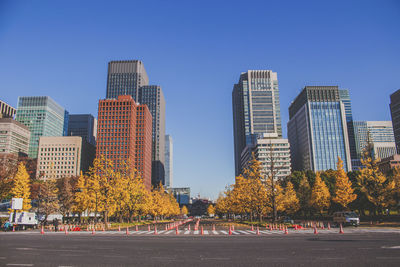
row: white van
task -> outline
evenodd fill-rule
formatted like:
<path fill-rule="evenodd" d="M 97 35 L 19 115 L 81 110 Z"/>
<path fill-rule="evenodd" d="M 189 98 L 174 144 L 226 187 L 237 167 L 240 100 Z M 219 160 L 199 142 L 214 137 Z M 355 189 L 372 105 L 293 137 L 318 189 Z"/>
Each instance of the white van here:
<path fill-rule="evenodd" d="M 359 221 L 359 217 L 355 212 L 347 211 L 343 211 L 341 212 L 335 212 L 333 215 L 333 222 L 339 225 L 340 224 L 344 225 L 342 226 L 348 225 L 359 226 L 360 220 Z"/>
<path fill-rule="evenodd" d="M 36 214 L 31 212 L 17 212 L 15 217 L 14 219 L 14 214 L 15 213 L 11 212 L 9 218 L 10 223 L 18 228 L 24 229 L 27 228 L 35 228 L 38 224 L 38 220 Z"/>

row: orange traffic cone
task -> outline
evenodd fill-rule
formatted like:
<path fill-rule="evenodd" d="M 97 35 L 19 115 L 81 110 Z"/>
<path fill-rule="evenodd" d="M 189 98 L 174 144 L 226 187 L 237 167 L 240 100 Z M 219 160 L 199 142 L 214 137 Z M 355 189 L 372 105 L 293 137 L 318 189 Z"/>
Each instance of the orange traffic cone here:
<path fill-rule="evenodd" d="M 95 228 L 93 226 L 92 231 L 92 235 L 95 235 Z"/>
<path fill-rule="evenodd" d="M 65 235 L 69 234 L 68 233 L 68 230 L 66 226 L 65 231 Z"/>
<path fill-rule="evenodd" d="M 129 235 L 129 227 L 127 227 L 126 230 L 126 235 Z"/>
<path fill-rule="evenodd" d="M 44 232 L 44 227 L 42 225 L 41 229 L 41 233 L 43 236 Z"/>
<path fill-rule="evenodd" d="M 135 231 L 138 231 L 138 226 L 136 224 Z"/>
<path fill-rule="evenodd" d="M 316 234 L 317 236 L 318 232 L 317 227 L 315 225 L 314 228 L 314 234 Z"/>
<path fill-rule="evenodd" d="M 89 230 L 89 226 L 87 225 L 86 231 L 88 232 Z"/>
<path fill-rule="evenodd" d="M 154 234 L 157 235 L 158 234 L 156 225 L 155 224 L 154 230 Z"/>
<path fill-rule="evenodd" d="M 214 232 L 215 230 L 215 224 L 213 224 L 212 229 Z"/>
<path fill-rule="evenodd" d="M 342 234 L 344 234 L 343 227 L 341 223 L 340 225 L 340 229 L 339 233 Z"/>
<path fill-rule="evenodd" d="M 251 225 L 251 231 L 254 231 L 254 227 L 255 226 Z"/>
<path fill-rule="evenodd" d="M 288 233 L 288 229 L 289 228 L 285 227 L 285 232 L 286 236 Z"/>
<path fill-rule="evenodd" d="M 328 230 L 330 230 L 331 229 L 330 224 L 328 221 Z"/>
<path fill-rule="evenodd" d="M 259 235 L 260 235 L 259 228 L 259 226 L 257 226 L 257 229 L 256 234 Z"/>
<path fill-rule="evenodd" d="M 120 233 L 121 229 L 120 226 L 118 226 L 118 230 Z"/>
<path fill-rule="evenodd" d="M 148 230 L 150 233 L 151 230 L 150 225 L 148 225 Z"/>
<path fill-rule="evenodd" d="M 178 225 L 176 228 L 176 235 L 179 235 Z"/>
<path fill-rule="evenodd" d="M 271 223 L 269 229 L 271 232 L 273 230 L 272 225 Z"/>
<path fill-rule="evenodd" d="M 229 235 L 232 235 L 231 225 L 229 228 Z"/>
<path fill-rule="evenodd" d="M 234 225 L 232 225 L 232 231 L 236 230 L 234 229 Z"/>
<path fill-rule="evenodd" d="M 204 235 L 203 226 L 201 226 L 201 235 Z"/>
<path fill-rule="evenodd" d="M 13 232 L 15 232 L 15 225 L 13 225 L 12 233 Z"/>
<path fill-rule="evenodd" d="M 191 230 L 190 227 L 190 223 L 188 226 L 188 230 L 190 231 Z"/>
<path fill-rule="evenodd" d="M 165 226 L 165 231 L 167 231 L 168 230 L 167 223 Z"/>

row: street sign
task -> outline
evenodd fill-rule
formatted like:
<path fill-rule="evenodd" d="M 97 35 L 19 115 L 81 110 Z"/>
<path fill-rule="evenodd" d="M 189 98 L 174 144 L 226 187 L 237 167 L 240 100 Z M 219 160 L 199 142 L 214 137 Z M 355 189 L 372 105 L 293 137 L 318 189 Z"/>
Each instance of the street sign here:
<path fill-rule="evenodd" d="M 23 206 L 23 198 L 12 198 L 11 205 L 11 209 L 16 210 L 22 210 Z"/>

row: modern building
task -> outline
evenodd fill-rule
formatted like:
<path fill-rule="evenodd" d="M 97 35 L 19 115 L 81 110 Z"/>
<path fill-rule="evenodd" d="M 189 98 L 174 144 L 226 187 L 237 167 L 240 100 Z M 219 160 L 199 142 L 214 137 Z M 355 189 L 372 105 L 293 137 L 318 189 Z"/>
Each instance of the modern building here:
<path fill-rule="evenodd" d="M 0 118 L 0 153 L 9 153 L 17 155 L 27 155 L 29 150 L 30 131 L 26 126 L 21 123 L 16 121 L 11 118 Z"/>
<path fill-rule="evenodd" d="M 234 85 L 232 94 L 233 114 L 234 136 L 235 170 L 235 174 L 238 175 L 242 172 L 241 155 L 246 146 L 252 146 L 261 135 L 272 133 L 276 133 L 279 139 L 282 135 L 279 93 L 277 73 L 270 70 L 249 70 L 241 74 L 238 83 Z"/>
<path fill-rule="evenodd" d="M 89 114 L 70 114 L 69 116 L 68 131 L 68 136 L 80 136 L 86 140 L 86 141 L 94 146 L 96 145 L 96 139 L 95 137 L 97 129 L 97 122 L 93 115 Z"/>
<path fill-rule="evenodd" d="M 373 146 L 372 154 L 376 158 L 383 159 L 391 156 L 397 154 L 396 149 L 395 140 L 393 132 L 392 121 L 354 121 L 354 127 L 356 150 L 358 159 L 362 158 L 364 148 L 366 147 L 369 141 Z"/>
<path fill-rule="evenodd" d="M 190 204 L 190 189 L 189 187 L 186 187 L 182 188 L 170 188 L 168 189 L 173 195 L 179 204 L 180 205 L 186 205 Z"/>
<path fill-rule="evenodd" d="M 336 169 L 336 165 L 339 157 L 343 160 L 344 169 L 347 171 L 351 170 L 351 160 L 346 119 L 346 112 L 345 105 L 341 99 L 338 86 L 306 86 L 290 105 L 289 110 L 288 136 L 291 152 L 292 170 L 306 170 L 321 171 L 331 169 Z"/>
<path fill-rule="evenodd" d="M 131 96 L 128 95 L 124 96 L 118 96 L 118 99 L 107 99 L 99 101 L 96 155 L 97 158 L 103 155 L 114 162 L 117 168 L 123 159 L 132 169 L 136 168 L 141 176 L 147 189 L 151 189 L 151 158 L 152 140 L 151 136 L 152 130 L 152 117 L 146 105 L 137 105 Z"/>
<path fill-rule="evenodd" d="M 149 80 L 145 69 L 142 61 L 136 60 L 125 60 L 121 61 L 112 61 L 108 63 L 108 67 L 107 88 L 106 98 L 116 98 L 121 95 L 131 95 L 134 101 L 138 102 L 138 91 L 139 87 L 149 84 Z"/>
<path fill-rule="evenodd" d="M 173 141 L 171 135 L 165 135 L 165 185 L 168 189 L 169 188 L 173 186 Z"/>
<path fill-rule="evenodd" d="M 397 151 L 397 153 L 400 153 L 400 89 L 390 95 L 390 106 L 391 114 L 393 129 L 395 140 Z"/>
<path fill-rule="evenodd" d="M 29 151 L 28 156 L 31 158 L 37 158 L 39 139 L 42 136 L 63 136 L 67 123 L 65 120 L 66 114 L 66 110 L 51 98 L 47 96 L 34 96 L 30 97 L 19 97 L 18 102 L 18 106 L 16 116 L 16 120 L 27 126 L 31 133 L 29 145 Z"/>
<path fill-rule="evenodd" d="M 249 163 L 252 158 L 253 152 L 256 159 L 261 162 L 264 172 L 265 178 L 273 176 L 275 180 L 282 179 L 286 177 L 291 174 L 291 170 L 290 147 L 288 139 L 283 139 L 278 137 L 277 133 L 273 133 L 269 134 L 265 134 L 256 139 L 252 145 L 248 145 L 242 152 L 241 157 L 241 165 L 243 169 L 249 166 Z"/>
<path fill-rule="evenodd" d="M 0 118 L 14 118 L 14 117 L 16 113 L 16 109 L 4 102 L 5 101 L 0 100 Z"/>
<path fill-rule="evenodd" d="M 139 90 L 138 103 L 147 105 L 151 113 L 153 119 L 152 134 L 153 139 L 152 150 L 152 156 L 153 160 L 152 165 L 152 184 L 157 186 L 160 182 L 165 185 L 165 121 L 165 101 L 164 97 L 163 92 L 160 86 L 153 85 L 141 86 Z"/>
<path fill-rule="evenodd" d="M 70 136 L 48 137 L 42 136 L 39 140 L 39 147 L 36 177 L 39 179 L 54 179 L 66 177 L 79 176 L 81 171 L 86 172 L 92 164 L 94 159 L 95 153 L 93 146 L 88 143 L 81 136 Z"/>
<path fill-rule="evenodd" d="M 386 173 L 395 168 L 400 168 L 400 155 L 398 154 L 385 158 L 380 160 L 382 161 L 378 162 L 378 166 L 381 172 L 385 174 Z"/>
<path fill-rule="evenodd" d="M 349 142 L 350 155 L 352 160 L 358 158 L 357 155 L 355 140 L 354 131 L 352 110 L 351 105 L 351 101 L 350 97 L 349 90 L 345 89 L 339 89 L 339 93 L 340 99 L 343 103 L 345 108 L 345 115 L 346 119 L 348 136 Z"/>

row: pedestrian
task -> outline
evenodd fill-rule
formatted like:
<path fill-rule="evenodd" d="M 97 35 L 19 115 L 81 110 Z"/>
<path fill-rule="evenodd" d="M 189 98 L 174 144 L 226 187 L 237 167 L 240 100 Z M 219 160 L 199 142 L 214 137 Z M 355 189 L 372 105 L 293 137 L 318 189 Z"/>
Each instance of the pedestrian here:
<path fill-rule="evenodd" d="M 8 221 L 6 221 L 3 226 L 4 227 L 4 231 L 8 232 L 7 231 L 11 228 L 11 223 Z"/>
<path fill-rule="evenodd" d="M 58 231 L 58 227 L 59 223 L 57 218 L 56 217 L 53 221 L 53 223 L 55 231 L 56 233 Z"/>

